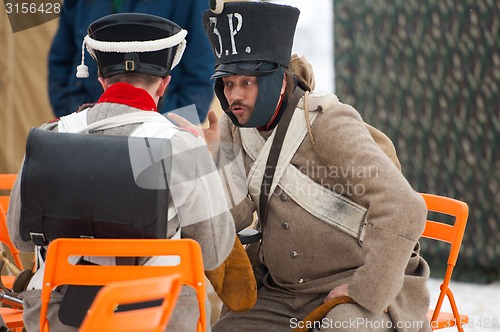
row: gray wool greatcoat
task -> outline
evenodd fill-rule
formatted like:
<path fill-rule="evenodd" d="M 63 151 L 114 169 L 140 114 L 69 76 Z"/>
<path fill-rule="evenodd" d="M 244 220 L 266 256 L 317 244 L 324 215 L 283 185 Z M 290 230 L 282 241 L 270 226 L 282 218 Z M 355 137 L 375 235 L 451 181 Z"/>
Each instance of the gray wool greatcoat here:
<path fill-rule="evenodd" d="M 235 230 L 233 220 L 229 211 L 216 216 L 188 226 L 182 227 L 182 237 L 194 239 L 201 244 L 205 270 L 211 270 L 222 264 L 231 251 L 235 237 Z M 195 331 L 199 315 L 198 306 L 194 290 L 184 286 L 167 328 L 168 331 Z M 10 236 L 18 249 L 28 252 L 34 250 L 33 242 L 25 242 L 20 237 L 19 227 L 21 203 L 20 196 L 20 175 L 17 180 L 11 194 L 11 199 L 8 214 L 8 224 Z M 225 201 L 225 192 L 213 192 L 209 189 L 214 188 L 214 183 L 202 188 L 196 186 L 181 206 L 176 206 L 179 216 L 189 216 L 189 211 L 208 208 L 211 200 Z M 28 331 L 39 331 L 40 290 L 25 290 L 22 294 L 24 301 L 24 313 L 23 318 Z M 105 103 L 97 104 L 88 111 L 87 120 L 89 124 L 102 119 L 126 113 L 141 111 L 138 109 L 121 104 Z M 63 294 L 53 290 L 49 307 L 48 317 L 51 331 L 57 332 L 64 331 L 76 331 L 78 329 L 61 324 L 57 316 L 58 310 Z M 183 130 L 171 138 L 174 151 L 177 147 L 181 151 L 187 150 L 193 147 L 194 134 Z M 119 127 L 93 132 L 91 134 L 120 135 L 128 135 L 140 124 L 129 124 Z M 167 237 L 171 237 L 179 225 L 179 219 L 175 218 L 169 221 Z M 50 130 L 57 130 L 57 123 L 50 123 L 41 127 Z M 207 302 L 207 317 L 210 317 L 210 306 Z M 186 165 L 182 167 L 192 167 L 195 165 Z M 208 331 L 211 323 L 207 322 Z"/>
<path fill-rule="evenodd" d="M 429 296 L 426 284 L 429 274 L 428 265 L 420 255 L 418 241 L 424 228 L 426 217 L 426 206 L 421 196 L 412 189 L 395 162 L 388 155 L 395 158 L 395 149 L 390 140 L 382 133 L 365 125 L 359 113 L 351 106 L 340 103 L 334 94 L 320 95 L 313 93 L 307 97 L 309 110 L 321 109 L 312 126 L 311 133 L 315 143 L 313 148 L 310 135 L 306 136 L 290 162 L 316 182 L 345 196 L 367 209 L 366 220 L 368 224 L 362 246 L 353 238 L 308 213 L 277 186 L 268 203 L 267 219 L 262 226 L 262 241 L 258 257 L 251 256 L 257 270 L 264 268 L 263 286 L 259 289 L 257 306 L 247 313 L 228 313 L 213 327 L 213 331 L 230 331 L 236 327 L 241 331 L 290 331 L 294 324 L 318 306 L 329 292 L 340 284 L 347 283 L 349 294 L 358 305 L 340 305 L 362 311 L 361 316 L 389 319 L 399 331 L 431 330 L 426 316 L 429 306 Z M 248 198 L 236 207 L 234 213 L 237 231 L 249 225 L 255 204 Z M 228 117 L 223 115 L 220 124 L 221 142 L 231 142 L 242 147 L 240 130 L 234 127 Z M 243 150 L 243 157 L 247 175 L 254 161 Z M 335 314 L 333 310 L 327 317 L 337 320 L 349 319 L 349 310 L 344 311 L 345 318 Z M 294 112 L 304 112 L 304 96 Z M 360 324 L 355 330 L 364 329 Z M 261 133 L 266 139 L 269 133 Z"/>

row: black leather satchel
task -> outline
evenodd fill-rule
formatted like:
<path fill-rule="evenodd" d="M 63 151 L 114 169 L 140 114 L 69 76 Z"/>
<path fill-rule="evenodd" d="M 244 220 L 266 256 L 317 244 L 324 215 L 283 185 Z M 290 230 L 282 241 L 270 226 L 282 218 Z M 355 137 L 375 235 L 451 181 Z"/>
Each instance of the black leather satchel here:
<path fill-rule="evenodd" d="M 45 245 L 54 239 L 62 237 L 125 238 L 165 238 L 167 233 L 168 208 L 167 203 L 169 193 L 168 186 L 171 150 L 170 141 L 166 139 L 63 133 L 57 133 L 40 129 L 31 129 L 27 141 L 26 154 L 21 177 L 21 235 L 24 241 L 32 240 L 36 245 Z"/>

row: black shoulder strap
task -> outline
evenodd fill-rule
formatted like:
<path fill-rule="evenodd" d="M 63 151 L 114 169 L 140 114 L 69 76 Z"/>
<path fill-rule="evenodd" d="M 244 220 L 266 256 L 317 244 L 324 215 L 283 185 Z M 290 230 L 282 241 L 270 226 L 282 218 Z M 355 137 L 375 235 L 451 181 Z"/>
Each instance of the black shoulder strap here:
<path fill-rule="evenodd" d="M 282 145 L 285 136 L 295 109 L 297 104 L 304 94 L 305 92 L 301 87 L 297 86 L 288 102 L 285 110 L 276 129 L 276 133 L 273 140 L 268 158 L 262 182 L 259 201 L 260 221 L 262 225 L 265 222 L 267 211 L 268 198 L 271 194 L 270 190 L 274 176 Z"/>

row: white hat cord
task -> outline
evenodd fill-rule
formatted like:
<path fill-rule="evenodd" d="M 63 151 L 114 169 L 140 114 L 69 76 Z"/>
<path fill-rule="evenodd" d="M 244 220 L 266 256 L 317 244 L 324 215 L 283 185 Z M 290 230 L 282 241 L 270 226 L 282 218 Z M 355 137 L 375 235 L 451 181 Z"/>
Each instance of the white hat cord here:
<path fill-rule="evenodd" d="M 177 46 L 177 50 L 172 63 L 172 69 L 179 63 L 181 59 L 186 46 L 186 42 L 185 38 L 187 34 L 186 30 L 182 29 L 176 34 L 166 38 L 156 40 L 140 41 L 109 42 L 105 41 L 99 41 L 92 38 L 88 35 L 85 36 L 82 45 L 82 55 L 81 64 L 77 68 L 76 76 L 79 78 L 89 78 L 88 68 L 84 63 L 84 47 L 86 46 L 87 50 L 92 57 L 95 58 L 95 50 L 102 52 L 127 53 L 138 52 L 151 52 Z"/>

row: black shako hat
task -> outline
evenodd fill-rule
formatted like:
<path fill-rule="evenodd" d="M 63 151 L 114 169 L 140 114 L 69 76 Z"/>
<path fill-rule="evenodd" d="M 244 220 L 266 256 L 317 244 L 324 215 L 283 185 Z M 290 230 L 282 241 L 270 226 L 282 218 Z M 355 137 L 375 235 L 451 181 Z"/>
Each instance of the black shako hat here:
<path fill-rule="evenodd" d="M 102 17 L 89 25 L 82 47 L 82 64 L 77 67 L 77 77 L 83 78 L 88 77 L 88 70 L 83 63 L 84 57 L 84 44 L 87 50 L 97 62 L 100 76 L 106 78 L 114 75 L 128 73 L 142 73 L 162 77 L 168 76 L 172 68 L 179 63 L 186 45 L 185 37 L 188 33 L 172 21 L 153 15 L 138 13 L 119 13 Z"/>
<path fill-rule="evenodd" d="M 204 26 L 213 50 L 216 62 L 214 78 L 225 76 L 225 72 L 244 75 L 259 75 L 258 70 L 254 73 L 248 71 L 250 62 L 268 62 L 287 67 L 289 66 L 295 30 L 300 11 L 296 7 L 263 2 L 243 1 L 245 2 L 232 2 L 224 3 L 222 13 L 216 14 L 210 10 L 205 11 L 203 17 Z"/>

